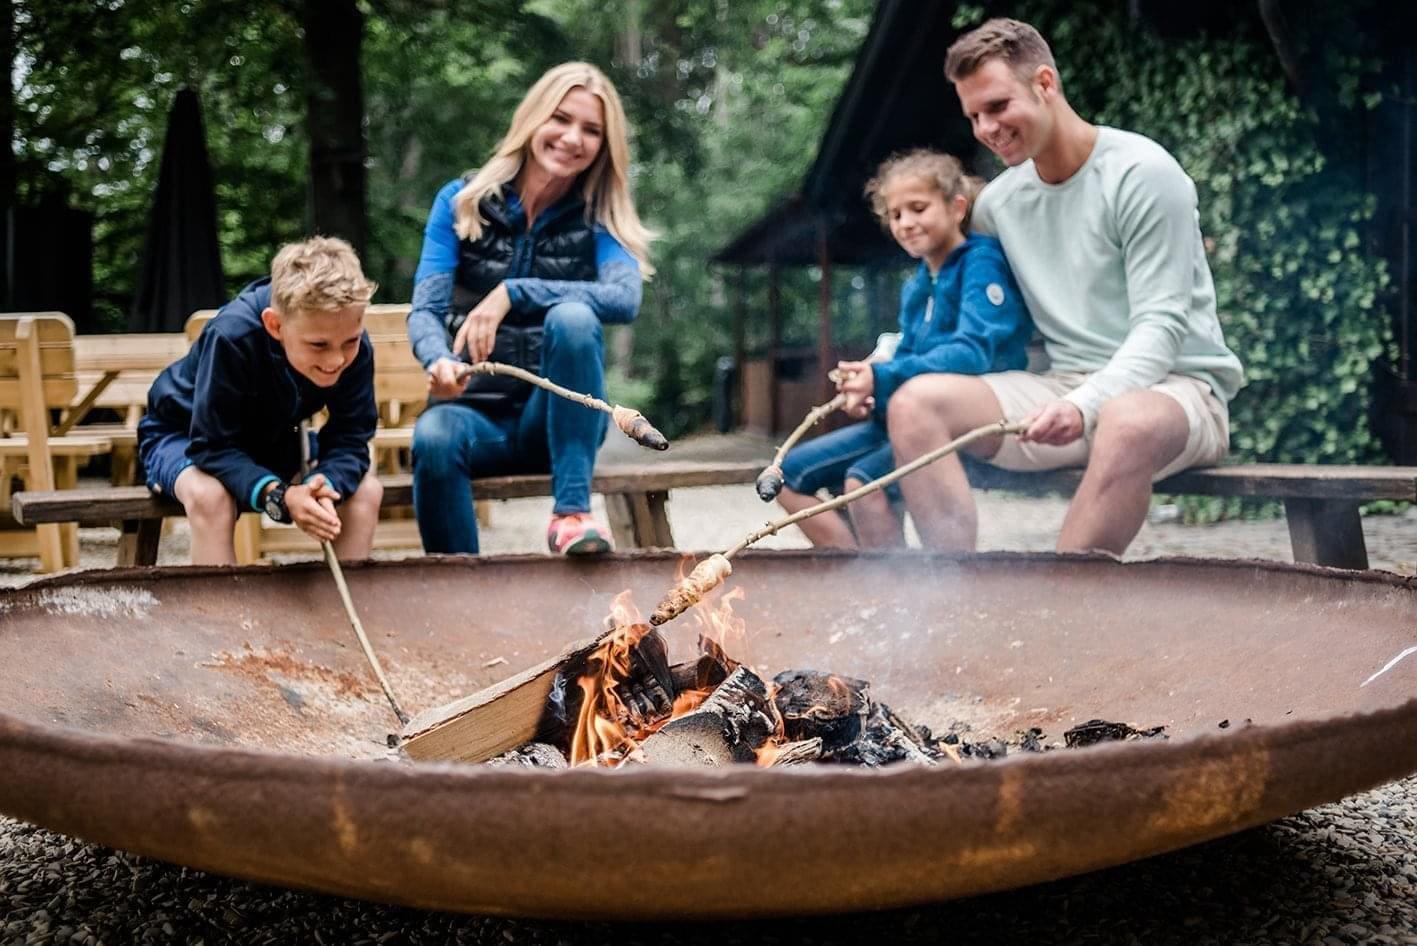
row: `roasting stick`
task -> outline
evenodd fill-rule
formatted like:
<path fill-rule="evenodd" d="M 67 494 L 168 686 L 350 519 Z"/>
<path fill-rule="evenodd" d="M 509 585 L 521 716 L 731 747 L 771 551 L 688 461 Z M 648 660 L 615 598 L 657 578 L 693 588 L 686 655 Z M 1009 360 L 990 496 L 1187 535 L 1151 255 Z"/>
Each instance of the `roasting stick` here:
<path fill-rule="evenodd" d="M 365 656 L 391 707 L 401 725 L 406 725 L 410 718 L 397 699 L 358 616 L 338 559 L 331 542 L 323 539 L 321 543 L 324 558 L 335 581 L 347 617 L 356 635 Z M 299 425 L 302 479 L 309 476 L 311 469 L 310 440 L 310 427 L 308 419 Z"/>
<path fill-rule="evenodd" d="M 410 718 L 402 708 L 393 691 L 355 609 L 352 599 L 339 562 L 332 545 L 329 541 L 321 541 L 325 560 L 329 567 L 336 583 L 346 613 L 366 658 L 400 724 L 406 725 Z"/>
<path fill-rule="evenodd" d="M 732 572 L 731 560 L 735 555 L 761 539 L 774 534 L 783 528 L 824 512 L 838 509 L 863 496 L 879 490 L 920 469 L 976 441 L 987 437 L 1021 433 L 1028 425 L 1024 423 L 1000 421 L 979 427 L 856 489 L 772 522 L 752 533 L 727 551 L 710 555 L 662 599 L 649 619 L 651 625 L 658 627 L 673 619 L 703 599 L 708 592 L 722 583 Z"/>
<path fill-rule="evenodd" d="M 459 380 L 465 380 L 477 374 L 505 375 L 517 378 L 589 408 L 609 414 L 618 428 L 626 435 L 644 447 L 661 451 L 666 450 L 669 445 L 667 438 L 647 421 L 639 411 L 619 405 L 612 405 L 603 400 L 590 395 L 573 391 L 526 370 L 502 363 L 484 361 L 471 364 L 460 364 L 458 368 Z"/>
<path fill-rule="evenodd" d="M 765 502 L 770 502 L 779 494 L 785 484 L 782 463 L 787 453 L 805 433 L 827 416 L 844 406 L 846 401 L 846 394 L 837 394 L 833 399 L 810 409 L 800 424 L 792 432 L 777 450 L 770 464 L 758 476 L 755 484 L 758 496 Z"/>
<path fill-rule="evenodd" d="M 788 452 L 809 430 L 823 419 L 846 405 L 846 395 L 840 392 L 832 399 L 809 410 L 800 424 L 791 433 L 777 450 L 771 462 L 758 476 L 755 485 L 759 497 L 766 503 L 775 499 L 784 486 L 784 475 L 782 464 Z M 832 369 L 826 377 L 833 382 L 840 382 L 845 374 L 840 369 Z"/>

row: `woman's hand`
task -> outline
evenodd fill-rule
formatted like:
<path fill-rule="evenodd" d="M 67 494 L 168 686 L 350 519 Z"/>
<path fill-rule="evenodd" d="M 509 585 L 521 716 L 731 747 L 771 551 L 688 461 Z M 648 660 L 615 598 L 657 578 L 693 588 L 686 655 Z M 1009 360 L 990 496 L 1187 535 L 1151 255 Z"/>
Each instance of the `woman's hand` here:
<path fill-rule="evenodd" d="M 466 376 L 462 374 L 463 363 L 451 358 L 443 357 L 435 361 L 428 369 L 428 389 L 431 396 L 444 399 L 458 397 L 466 386 L 467 381 Z"/>
<path fill-rule="evenodd" d="M 504 283 L 499 282 L 468 314 L 454 339 L 453 352 L 455 356 L 466 348 L 471 362 L 476 363 L 488 359 L 493 350 L 497 328 L 512 306 Z"/>
<path fill-rule="evenodd" d="M 837 384 L 838 392 L 846 395 L 846 402 L 842 409 L 852 419 L 863 419 L 868 416 L 874 405 L 874 374 L 868 361 L 843 361 L 838 364 L 837 369 L 839 380 Z"/>
<path fill-rule="evenodd" d="M 309 482 L 290 486 L 285 492 L 285 502 L 294 523 L 307 534 L 320 541 L 333 541 L 340 535 L 341 522 L 333 504 L 341 497 L 330 485 L 323 474 L 315 474 Z"/>

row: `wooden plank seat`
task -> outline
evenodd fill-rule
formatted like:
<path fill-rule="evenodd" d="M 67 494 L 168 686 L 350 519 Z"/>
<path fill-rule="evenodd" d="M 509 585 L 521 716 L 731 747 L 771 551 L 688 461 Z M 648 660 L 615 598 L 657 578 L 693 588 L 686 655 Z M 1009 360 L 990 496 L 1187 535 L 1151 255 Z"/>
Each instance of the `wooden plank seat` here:
<path fill-rule="evenodd" d="M 1385 500 L 1417 502 L 1417 467 L 1338 465 L 1271 464 L 1253 463 L 1186 470 L 1157 483 L 1154 491 L 1164 494 L 1277 499 L 1284 503 L 1294 560 L 1344 568 L 1363 569 L 1369 567 L 1359 511 L 1363 503 Z M 977 488 L 1010 490 L 1028 494 L 1073 493 L 1082 477 L 1080 468 L 1039 473 L 1015 473 L 971 461 L 966 464 L 971 484 Z"/>
<path fill-rule="evenodd" d="M 645 466 L 600 466 L 594 477 L 591 490 L 605 495 L 611 528 L 620 547 L 674 547 L 674 540 L 666 512 L 671 489 L 705 486 L 752 484 L 762 466 L 756 461 L 734 463 L 659 462 Z M 118 564 L 155 564 L 160 540 L 162 517 L 181 517 L 184 513 L 180 504 L 136 486 L 70 490 L 18 492 L 12 498 L 12 515 L 23 525 L 70 523 L 86 526 L 101 526 L 121 522 L 124 535 L 119 544 Z M 481 478 L 471 483 L 479 500 L 508 499 L 551 495 L 551 478 L 545 474 Z M 412 503 L 412 476 L 408 474 L 381 475 L 384 490 L 384 508 L 409 507 Z M 745 501 L 759 502 L 750 492 L 745 492 Z"/>

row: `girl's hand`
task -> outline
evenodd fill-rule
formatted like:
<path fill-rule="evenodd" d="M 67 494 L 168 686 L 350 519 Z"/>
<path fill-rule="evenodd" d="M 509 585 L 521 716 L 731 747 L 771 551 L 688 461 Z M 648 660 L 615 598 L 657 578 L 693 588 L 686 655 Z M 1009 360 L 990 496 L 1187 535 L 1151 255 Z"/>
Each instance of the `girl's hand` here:
<path fill-rule="evenodd" d="M 498 283 L 469 313 L 454 339 L 453 352 L 455 356 L 466 348 L 471 362 L 476 363 L 487 359 L 493 350 L 497 328 L 511 308 L 510 299 L 504 283 Z"/>
<path fill-rule="evenodd" d="M 451 358 L 444 357 L 437 360 L 428 368 L 428 389 L 431 396 L 439 398 L 454 398 L 461 394 L 466 385 L 466 378 L 459 373 L 462 363 Z"/>
<path fill-rule="evenodd" d="M 304 532 L 319 541 L 333 541 L 340 535 L 341 522 L 333 504 L 341 497 L 330 485 L 323 474 L 315 474 L 309 482 L 290 486 L 286 491 L 285 502 L 294 523 Z"/>
<path fill-rule="evenodd" d="M 843 362 L 838 363 L 837 369 L 840 379 L 837 384 L 838 392 L 846 395 L 846 402 L 843 409 L 850 417 L 860 419 L 868 415 L 874 403 L 874 375 L 869 362 Z"/>

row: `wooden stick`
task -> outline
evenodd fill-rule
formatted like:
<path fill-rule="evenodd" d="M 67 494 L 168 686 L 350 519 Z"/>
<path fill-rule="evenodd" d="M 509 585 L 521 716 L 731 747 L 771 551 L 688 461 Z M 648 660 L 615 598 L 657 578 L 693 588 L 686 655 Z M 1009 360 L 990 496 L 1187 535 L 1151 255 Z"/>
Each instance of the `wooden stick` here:
<path fill-rule="evenodd" d="M 458 368 L 459 380 L 465 380 L 479 374 L 512 376 L 589 408 L 610 414 L 616 426 L 626 435 L 642 446 L 661 451 L 666 450 L 669 445 L 667 438 L 647 421 L 641 413 L 633 409 L 609 403 L 594 396 L 573 391 L 524 369 L 501 363 L 484 361 L 471 364 L 461 364 Z"/>
<path fill-rule="evenodd" d="M 407 724 L 410 718 L 401 707 L 374 651 L 355 609 L 351 596 L 340 565 L 332 545 L 329 541 L 322 541 L 322 546 L 325 560 L 333 575 L 348 618 L 354 630 L 366 658 L 401 726 Z"/>
<path fill-rule="evenodd" d="M 758 496 L 765 502 L 770 502 L 779 494 L 784 485 L 782 463 L 787 453 L 805 433 L 827 416 L 844 406 L 846 401 L 846 394 L 838 394 L 829 401 L 813 407 L 777 450 L 770 464 L 759 475 L 755 483 Z"/>
<path fill-rule="evenodd" d="M 726 552 L 714 554 L 697 566 L 690 574 L 665 596 L 650 617 L 650 625 L 659 626 L 673 619 L 698 602 L 732 572 L 730 561 L 735 555 L 763 538 L 775 534 L 783 528 L 819 514 L 840 508 L 864 496 L 882 489 L 908 475 L 976 441 L 987 437 L 1021 433 L 1028 426 L 1022 422 L 998 421 L 975 429 L 856 489 L 769 523 L 745 538 Z"/>

